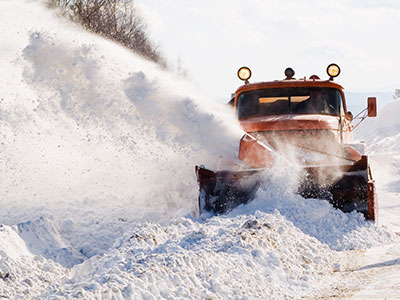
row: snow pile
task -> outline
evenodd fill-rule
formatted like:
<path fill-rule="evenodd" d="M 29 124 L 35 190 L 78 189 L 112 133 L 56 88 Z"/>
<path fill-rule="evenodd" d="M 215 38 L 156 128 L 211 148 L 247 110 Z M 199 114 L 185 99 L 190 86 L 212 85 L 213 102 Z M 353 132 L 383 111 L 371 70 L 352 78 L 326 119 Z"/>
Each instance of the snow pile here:
<path fill-rule="evenodd" d="M 69 276 L 69 270 L 62 267 L 58 264 L 51 260 L 47 260 L 40 256 L 34 256 L 25 245 L 25 241 L 18 235 L 17 228 L 0 225 L 0 297 L 7 299 L 24 299 L 38 296 L 40 292 L 45 290 L 56 280 L 66 280 Z"/>
<path fill-rule="evenodd" d="M 258 212 L 252 216 L 218 217 L 202 222 L 187 218 L 179 219 L 167 226 L 150 223 L 132 224 L 122 237 L 115 242 L 112 249 L 103 255 L 97 255 L 72 268 L 71 272 L 51 259 L 31 255 L 16 232 L 17 228 L 4 227 L 0 234 L 0 239 L 7 235 L 5 240 L 14 240 L 20 242 L 23 253 L 27 258 L 21 260 L 15 255 L 0 259 L 1 270 L 9 274 L 0 284 L 4 295 L 14 297 L 21 291 L 33 297 L 45 299 L 53 298 L 116 299 L 242 299 L 263 299 L 267 294 L 272 299 L 295 298 L 302 294 L 306 294 L 310 287 L 316 287 L 322 273 L 331 272 L 334 267 L 329 248 L 300 231 L 277 212 L 273 214 Z M 46 227 L 50 232 L 55 220 L 47 220 Z"/>
<path fill-rule="evenodd" d="M 69 267 L 82 262 L 84 257 L 81 253 L 73 249 L 69 244 L 62 236 L 63 233 L 68 230 L 68 226 L 72 224 L 66 220 L 61 226 L 54 221 L 54 217 L 46 218 L 42 217 L 38 220 L 19 223 L 17 226 L 19 237 L 23 239 L 29 252 L 36 255 L 40 255 L 48 259 L 59 262 L 62 265 Z"/>
<path fill-rule="evenodd" d="M 264 175 L 266 179 L 257 194 L 256 199 L 249 203 L 239 207 L 230 213 L 231 216 L 242 215 L 251 215 L 258 211 L 273 214 L 278 212 L 287 220 L 291 222 L 304 233 L 315 238 L 321 242 L 327 244 L 331 249 L 340 251 L 367 248 L 385 243 L 393 242 L 395 236 L 391 233 L 370 222 L 366 222 L 363 215 L 354 211 L 350 213 L 344 213 L 340 210 L 333 207 L 328 201 L 319 199 L 305 199 L 299 195 L 293 193 L 293 185 L 297 186 L 295 172 L 292 168 L 270 170 Z"/>
<path fill-rule="evenodd" d="M 330 270 L 328 249 L 313 239 L 306 236 L 279 215 L 270 215 L 259 213 L 252 217 L 238 217 L 234 218 L 216 217 L 202 224 L 188 219 L 183 219 L 167 227 L 150 224 L 145 224 L 128 233 L 119 241 L 114 253 L 101 257 L 95 257 L 76 267 L 74 279 L 85 285 L 93 286 L 93 278 L 98 290 L 103 291 L 112 287 L 112 282 L 125 279 L 127 296 L 136 298 L 197 299 L 203 298 L 242 299 L 262 298 L 266 295 L 277 298 L 288 295 L 293 296 L 317 282 L 319 277 L 316 270 L 322 262 L 324 272 Z M 90 277 L 91 281 L 85 282 Z"/>

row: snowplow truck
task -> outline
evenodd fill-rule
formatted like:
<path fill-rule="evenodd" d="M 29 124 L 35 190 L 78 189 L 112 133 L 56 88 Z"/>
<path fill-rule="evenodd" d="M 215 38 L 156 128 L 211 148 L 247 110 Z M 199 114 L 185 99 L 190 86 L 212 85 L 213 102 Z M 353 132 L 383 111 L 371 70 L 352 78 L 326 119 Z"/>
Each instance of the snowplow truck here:
<path fill-rule="evenodd" d="M 294 69 L 286 68 L 284 79 L 266 82 L 248 83 L 252 73 L 248 67 L 239 68 L 238 76 L 245 83 L 237 89 L 230 102 L 245 133 L 240 141 L 238 157 L 240 165 L 228 170 L 211 170 L 202 165 L 195 168 L 199 189 L 199 205 L 200 213 L 209 212 L 216 214 L 223 214 L 242 204 L 245 204 L 254 199 L 265 177 L 259 176 L 267 169 L 272 168 L 278 159 L 294 153 L 296 164 L 300 166 L 301 174 L 295 192 L 306 198 L 311 198 L 328 200 L 334 207 L 346 212 L 357 211 L 363 214 L 366 219 L 377 222 L 378 199 L 364 143 L 354 143 L 352 132 L 365 117 L 375 117 L 377 113 L 376 98 L 370 96 L 367 100 L 367 107 L 355 117 L 347 109 L 344 88 L 333 80 L 341 73 L 338 65 L 332 64 L 327 67 L 328 80 L 321 80 L 316 74 L 308 78 L 294 79 Z"/>

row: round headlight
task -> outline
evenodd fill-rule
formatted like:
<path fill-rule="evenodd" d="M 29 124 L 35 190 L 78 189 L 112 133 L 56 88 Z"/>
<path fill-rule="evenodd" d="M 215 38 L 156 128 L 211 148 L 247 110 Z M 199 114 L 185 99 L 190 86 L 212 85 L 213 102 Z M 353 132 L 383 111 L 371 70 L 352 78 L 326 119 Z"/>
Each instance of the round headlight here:
<path fill-rule="evenodd" d="M 332 78 L 337 77 L 340 73 L 340 67 L 336 64 L 330 64 L 327 68 L 327 72 L 330 77 Z"/>
<path fill-rule="evenodd" d="M 251 70 L 247 67 L 242 67 L 238 70 L 237 74 L 239 78 L 240 79 L 246 82 L 249 80 L 252 74 L 251 75 Z"/>

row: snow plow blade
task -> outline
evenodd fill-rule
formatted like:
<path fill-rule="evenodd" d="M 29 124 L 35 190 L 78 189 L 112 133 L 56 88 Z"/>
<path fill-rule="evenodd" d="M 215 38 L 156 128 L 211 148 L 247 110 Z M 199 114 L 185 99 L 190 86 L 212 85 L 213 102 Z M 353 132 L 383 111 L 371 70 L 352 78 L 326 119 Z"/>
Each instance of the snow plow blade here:
<path fill-rule="evenodd" d="M 349 212 L 355 210 L 364 214 L 365 218 L 377 222 L 377 198 L 375 190 L 375 184 L 372 178 L 368 165 L 367 157 L 363 156 L 360 160 L 351 165 L 333 166 L 305 166 L 303 175 L 299 183 L 297 193 L 306 198 L 314 198 L 327 200 L 336 208 L 340 209 L 345 212 Z M 265 169 L 253 169 L 241 171 L 212 171 L 207 169 L 202 166 L 196 166 L 195 169 L 199 186 L 199 207 L 200 213 L 209 212 L 216 214 L 222 214 L 228 212 L 241 204 L 245 204 L 254 199 L 258 190 L 262 183 L 262 176 L 260 176 Z"/>

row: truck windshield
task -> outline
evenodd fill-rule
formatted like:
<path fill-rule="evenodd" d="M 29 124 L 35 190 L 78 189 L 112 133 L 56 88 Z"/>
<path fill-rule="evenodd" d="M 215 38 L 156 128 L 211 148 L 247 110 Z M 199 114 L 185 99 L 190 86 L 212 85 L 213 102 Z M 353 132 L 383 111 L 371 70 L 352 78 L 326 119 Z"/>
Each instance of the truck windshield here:
<path fill-rule="evenodd" d="M 241 93 L 238 98 L 237 110 L 239 119 L 244 118 L 258 116 L 265 116 L 287 114 L 316 114 L 339 115 L 342 99 L 340 91 L 334 88 L 306 87 L 294 87 L 292 88 L 276 88 L 255 90 Z"/>

